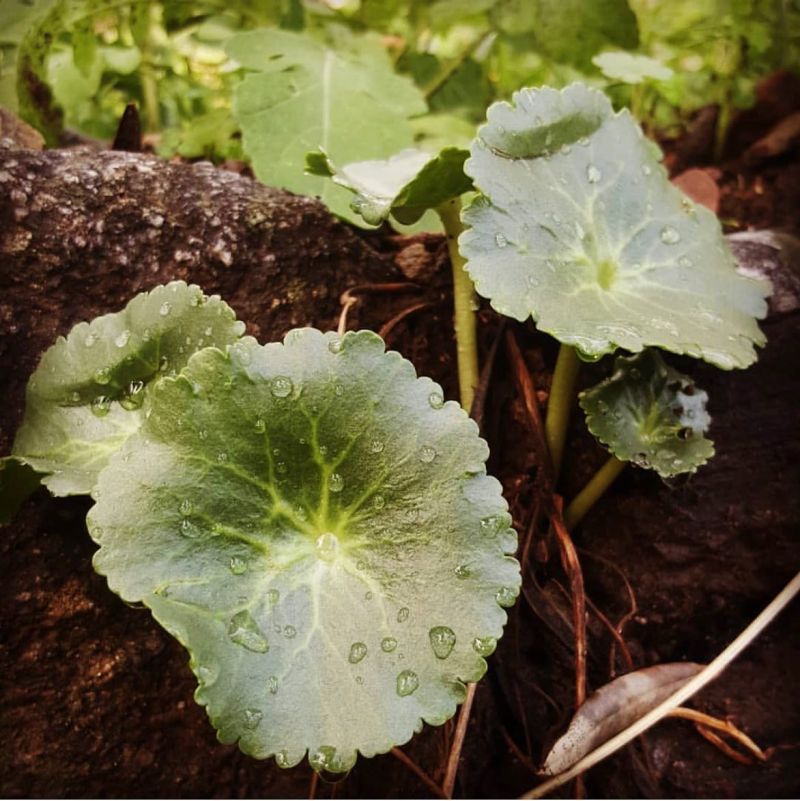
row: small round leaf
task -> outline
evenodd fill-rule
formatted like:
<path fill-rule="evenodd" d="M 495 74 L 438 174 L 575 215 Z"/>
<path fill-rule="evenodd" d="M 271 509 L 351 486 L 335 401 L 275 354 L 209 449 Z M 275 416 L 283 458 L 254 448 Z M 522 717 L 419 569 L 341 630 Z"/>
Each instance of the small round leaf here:
<path fill-rule="evenodd" d="M 618 458 L 656 471 L 664 478 L 694 472 L 714 455 L 713 443 L 703 437 L 710 424 L 710 418 L 706 410 L 707 393 L 697 388 L 689 377 L 666 365 L 657 350 L 648 349 L 638 355 L 616 358 L 614 373 L 607 379 L 580 394 L 580 405 L 585 410 L 588 429 Z"/>
<path fill-rule="evenodd" d="M 27 387 L 25 418 L 15 440 L 13 454 L 39 472 L 47 474 L 41 480 L 54 495 L 88 494 L 109 457 L 140 425 L 146 411 L 152 380 L 161 375 L 176 375 L 195 351 L 206 346 L 224 347 L 240 338 L 245 324 L 236 321 L 234 311 L 217 296 L 206 297 L 198 287 L 177 281 L 136 296 L 123 310 L 75 325 L 66 338 L 62 337 L 45 352 Z"/>
<path fill-rule="evenodd" d="M 484 472 L 488 450 L 475 425 L 456 403 L 443 401 L 441 390 L 369 331 L 336 336 L 305 328 L 288 334 L 284 342 L 260 346 L 246 339 L 224 352 L 210 348 L 195 355 L 179 377 L 158 382 L 147 421 L 101 474 L 88 520 L 91 535 L 100 545 L 94 565 L 125 600 L 143 603 L 189 650 L 199 685 L 195 698 L 206 707 L 221 739 L 260 759 L 273 754 L 281 767 L 297 764 L 307 752 L 312 768 L 340 773 L 351 768 L 358 752 L 371 757 L 409 739 L 424 721 L 439 725 L 452 716 L 464 696 L 464 682 L 479 680 L 507 617 L 503 607 L 513 603 L 520 585 L 519 566 L 511 556 L 517 543 L 499 483 Z"/>

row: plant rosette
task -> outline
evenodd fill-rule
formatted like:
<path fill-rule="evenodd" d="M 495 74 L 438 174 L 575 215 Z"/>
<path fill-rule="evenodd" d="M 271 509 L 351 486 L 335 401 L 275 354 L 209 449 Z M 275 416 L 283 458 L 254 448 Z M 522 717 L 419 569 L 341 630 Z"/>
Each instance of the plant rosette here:
<path fill-rule="evenodd" d="M 436 725 L 449 719 L 465 696 L 465 684 L 481 677 L 521 585 L 515 536 L 499 483 L 484 472 L 488 449 L 474 422 L 429 379 L 417 377 L 413 366 L 369 331 L 336 335 L 303 328 L 289 333 L 284 342 L 260 346 L 248 337 L 224 351 L 212 347 L 195 354 L 179 376 L 155 383 L 148 417 L 101 473 L 88 519 L 89 532 L 100 546 L 93 564 L 123 600 L 144 603 L 163 626 L 188 648 L 199 685 L 195 699 L 206 708 L 222 742 L 238 742 L 244 752 L 260 759 L 273 755 L 281 768 L 297 764 L 307 752 L 313 769 L 345 773 L 360 754 L 372 757 L 408 740 L 424 721 Z"/>

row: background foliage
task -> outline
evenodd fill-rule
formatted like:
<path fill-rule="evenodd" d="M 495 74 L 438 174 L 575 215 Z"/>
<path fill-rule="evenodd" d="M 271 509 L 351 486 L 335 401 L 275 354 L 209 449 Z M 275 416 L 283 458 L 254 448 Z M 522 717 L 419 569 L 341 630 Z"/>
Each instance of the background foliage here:
<path fill-rule="evenodd" d="M 242 129 L 247 140 L 248 110 L 236 113 L 236 88 L 249 81 L 249 96 L 263 70 L 239 61 L 241 32 L 261 28 L 272 42 L 280 28 L 307 41 L 284 69 L 268 71 L 271 94 L 293 93 L 310 60 L 330 52 L 339 63 L 375 57 L 375 47 L 383 48 L 388 59 L 380 68 L 400 74 L 410 85 L 403 91 L 405 107 L 378 119 L 359 120 L 359 139 L 369 157 L 384 157 L 413 143 L 426 149 L 467 144 L 490 101 L 507 98 L 519 86 L 562 86 L 578 78 L 609 92 L 618 105 L 629 105 L 646 124 L 677 130 L 696 109 L 710 101 L 720 104 L 720 125 L 724 128 L 731 109 L 752 103 L 755 80 L 779 67 L 800 68 L 800 0 L 496 0 L 250 0 L 183 2 L 87 0 L 5 0 L 0 6 L 0 104 L 19 111 L 54 143 L 65 126 L 92 137 L 110 139 L 127 102 L 137 101 L 159 154 L 222 160 L 242 157 Z M 300 169 L 295 183 L 274 163 L 297 131 L 287 124 L 282 131 L 269 130 L 272 146 L 250 154 L 260 179 L 302 191 L 309 182 Z M 620 72 L 608 52 L 644 55 L 654 60 Z M 331 157 L 345 163 L 349 158 L 330 147 Z M 364 91 L 379 91 L 380 82 Z"/>

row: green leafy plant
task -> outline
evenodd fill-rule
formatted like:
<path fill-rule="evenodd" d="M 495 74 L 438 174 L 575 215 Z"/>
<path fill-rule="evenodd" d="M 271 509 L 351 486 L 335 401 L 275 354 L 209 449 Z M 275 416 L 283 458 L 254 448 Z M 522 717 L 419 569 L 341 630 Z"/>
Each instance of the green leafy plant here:
<path fill-rule="evenodd" d="M 16 457 L 3 463 L 2 512 L 7 517 L 18 492 L 30 491 L 27 465 L 44 474 L 43 481 L 54 494 L 92 494 L 95 502 L 86 519 L 90 533 L 100 546 L 93 563 L 123 600 L 143 604 L 188 650 L 199 685 L 195 698 L 207 709 L 221 739 L 260 759 L 273 755 L 281 768 L 296 764 L 307 754 L 313 769 L 342 773 L 352 768 L 358 752 L 370 757 L 408 740 L 424 721 L 438 726 L 453 715 L 469 683 L 482 677 L 520 585 L 515 535 L 499 483 L 484 472 L 488 449 L 473 421 L 428 378 L 418 378 L 412 366 L 369 331 L 339 335 L 304 328 L 289 333 L 283 343 L 257 345 L 219 297 L 205 298 L 198 288 L 177 282 L 135 297 L 123 311 L 80 324 L 46 352 L 29 385 L 26 418 L 15 444 Z"/>

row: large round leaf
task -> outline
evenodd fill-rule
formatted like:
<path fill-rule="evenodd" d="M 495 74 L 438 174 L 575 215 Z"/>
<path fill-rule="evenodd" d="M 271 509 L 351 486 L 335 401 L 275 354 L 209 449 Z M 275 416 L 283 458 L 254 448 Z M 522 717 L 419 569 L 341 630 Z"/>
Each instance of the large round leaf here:
<path fill-rule="evenodd" d="M 284 342 L 261 346 L 245 339 L 225 353 L 210 348 L 195 355 L 181 375 L 156 386 L 149 418 L 100 476 L 88 529 L 100 546 L 94 565 L 125 600 L 143 603 L 188 649 L 200 684 L 195 698 L 206 707 L 223 743 L 239 742 L 243 751 L 257 757 L 274 756 L 281 767 L 296 764 L 307 753 L 314 768 L 342 772 L 354 764 L 357 750 L 368 757 L 405 741 L 425 722 L 440 724 L 453 715 L 466 683 L 480 678 L 518 588 L 520 568 L 511 556 L 516 540 L 498 482 L 485 474 L 486 445 L 473 423 L 455 402 L 444 403 L 441 390 L 370 332 L 348 333 L 343 338 L 307 329 L 291 332 Z"/>
<path fill-rule="evenodd" d="M 488 110 L 488 123 L 480 129 L 464 169 L 483 193 L 464 213 L 464 220 L 471 228 L 459 240 L 477 289 L 499 312 L 523 321 L 532 316 L 540 329 L 595 359 L 620 347 L 635 352 L 649 345 L 702 358 L 724 368 L 745 367 L 756 358 L 754 346 L 765 341 L 754 318 L 765 316 L 768 284 L 739 275 L 714 214 L 694 204 L 668 181 L 656 147 L 646 139 L 626 110 L 616 114 L 603 94 L 576 83 L 560 92 L 552 89 L 523 90 L 514 94 L 514 104 L 496 103 Z"/>
<path fill-rule="evenodd" d="M 223 347 L 241 337 L 245 324 L 236 321 L 234 311 L 217 296 L 206 297 L 198 287 L 177 281 L 136 296 L 123 310 L 75 325 L 66 338 L 62 337 L 47 350 L 27 386 L 25 418 L 15 440 L 13 454 L 39 472 L 46 474 L 41 481 L 56 495 L 88 494 L 107 460 L 140 425 L 146 410 L 150 384 L 158 375 L 177 374 L 196 350 L 208 345 Z"/>

